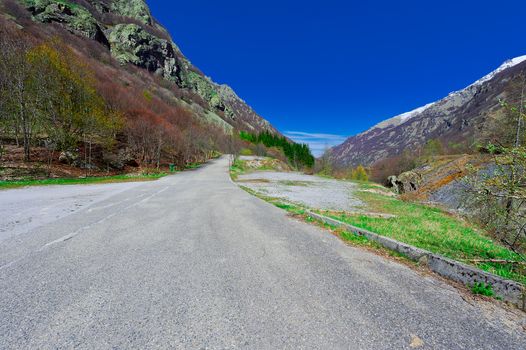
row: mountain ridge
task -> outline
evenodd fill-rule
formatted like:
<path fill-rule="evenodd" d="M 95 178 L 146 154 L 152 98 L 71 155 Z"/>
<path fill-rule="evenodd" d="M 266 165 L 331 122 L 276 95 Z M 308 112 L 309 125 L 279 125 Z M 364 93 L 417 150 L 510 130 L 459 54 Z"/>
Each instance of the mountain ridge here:
<path fill-rule="evenodd" d="M 330 149 L 331 157 L 336 165 L 340 167 L 363 165 L 370 166 L 378 161 L 399 155 L 406 150 L 416 151 L 432 138 L 438 138 L 445 142 L 469 142 L 471 138 L 483 138 L 489 133 L 488 122 L 498 114 L 501 99 L 516 97 L 516 90 L 510 85 L 517 84 L 517 76 L 526 72 L 526 56 L 519 56 L 505 62 L 495 70 L 463 89 L 451 92 L 446 97 L 410 111 L 385 120 L 375 125 L 366 131 L 350 137 L 343 143 Z"/>

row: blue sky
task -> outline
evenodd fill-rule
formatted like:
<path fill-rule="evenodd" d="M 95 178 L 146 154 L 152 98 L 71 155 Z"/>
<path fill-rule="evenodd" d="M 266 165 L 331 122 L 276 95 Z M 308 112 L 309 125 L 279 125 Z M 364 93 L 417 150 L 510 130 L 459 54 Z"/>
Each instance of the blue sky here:
<path fill-rule="evenodd" d="M 255 1 L 228 0 L 156 1 L 148 1 L 155 17 L 170 30 L 174 40 L 189 59 L 205 73 L 220 83 L 227 83 L 260 114 L 282 131 L 301 141 L 308 141 L 316 150 L 341 141 L 343 137 L 361 132 L 383 120 L 441 98 L 451 92 L 465 87 L 496 68 L 507 59 L 526 54 L 526 41 L 524 37 L 524 17 L 526 1 L 449 1 L 356 1 L 333 0 L 315 1 L 277 0 Z"/>

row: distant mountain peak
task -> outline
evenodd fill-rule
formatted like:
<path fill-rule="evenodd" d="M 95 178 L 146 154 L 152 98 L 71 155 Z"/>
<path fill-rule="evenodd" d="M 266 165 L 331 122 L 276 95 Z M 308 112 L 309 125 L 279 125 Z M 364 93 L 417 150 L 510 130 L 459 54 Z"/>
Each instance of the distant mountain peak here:
<path fill-rule="evenodd" d="M 332 149 L 332 157 L 337 164 L 342 166 L 363 164 L 370 165 L 380 160 L 401 154 L 406 149 L 416 150 L 429 140 L 435 138 L 457 142 L 466 142 L 475 136 L 479 136 L 486 132 L 486 123 L 500 107 L 499 99 L 508 97 L 517 93 L 510 82 L 518 79 L 520 73 L 526 73 L 526 54 L 506 61 L 495 70 L 475 82 L 464 89 L 452 92 L 442 99 L 388 119 L 357 135 L 351 137 L 342 144 Z"/>
<path fill-rule="evenodd" d="M 396 126 L 402 124 L 409 119 L 420 113 L 424 112 L 425 110 L 433 105 L 433 103 L 431 103 L 424 106 L 415 109 L 409 112 L 404 113 L 386 120 L 374 126 L 373 129 L 378 128 L 382 129 L 387 127 Z"/>
<path fill-rule="evenodd" d="M 462 93 L 466 89 L 478 86 L 494 78 L 498 74 L 505 70 L 513 67 L 525 61 L 526 61 L 526 55 L 520 56 L 507 60 L 500 66 L 495 70 L 490 73 L 467 87 L 463 90 L 454 91 L 450 93 L 446 98 Z M 381 122 L 372 127 L 372 129 L 377 128 L 382 129 L 388 127 L 396 126 L 402 124 L 409 119 L 422 113 L 429 108 L 439 101 L 437 101 L 425 105 L 408 112 L 398 115 L 388 119 Z M 366 133 L 367 131 L 363 132 Z"/>
<path fill-rule="evenodd" d="M 526 61 L 526 55 L 522 56 L 519 56 L 512 59 L 507 60 L 500 66 L 498 68 L 482 78 L 478 80 L 474 83 L 467 87 L 468 88 L 475 86 L 478 86 L 492 79 L 497 75 L 502 72 L 508 69 L 518 65 L 525 61 Z M 450 94 L 455 94 L 460 92 L 462 91 L 455 91 L 457 92 L 453 92 Z"/>

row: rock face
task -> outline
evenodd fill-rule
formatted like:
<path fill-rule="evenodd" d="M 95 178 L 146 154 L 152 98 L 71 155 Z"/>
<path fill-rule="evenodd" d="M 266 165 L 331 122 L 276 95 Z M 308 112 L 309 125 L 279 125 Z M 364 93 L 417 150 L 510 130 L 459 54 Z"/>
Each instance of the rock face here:
<path fill-rule="evenodd" d="M 175 83 L 182 89 L 187 89 L 201 97 L 209 106 L 209 110 L 206 114 L 221 125 L 226 124 L 227 131 L 236 128 L 253 132 L 268 131 L 279 133 L 268 122 L 261 117 L 226 85 L 216 84 L 191 64 L 172 40 L 167 30 L 154 20 L 146 3 L 141 0 L 18 0 L 32 15 L 34 20 L 43 23 L 55 23 L 74 34 L 97 41 L 110 49 L 113 57 L 123 64 L 131 63 Z"/>
<path fill-rule="evenodd" d="M 149 9 L 145 2 L 141 0 L 115 0 L 111 2 L 110 11 L 126 17 L 129 17 L 140 21 L 144 24 L 152 25 L 152 17 Z"/>
<path fill-rule="evenodd" d="M 36 20 L 43 23 L 58 23 L 74 34 L 81 35 L 97 41 L 109 47 L 109 44 L 98 22 L 88 10 L 80 6 L 67 2 L 47 0 L 23 0 L 22 2 L 33 15 Z"/>
<path fill-rule="evenodd" d="M 481 154 L 473 155 L 465 154 L 463 155 L 455 155 L 437 156 L 429 158 L 425 163 L 410 171 L 401 174 L 397 176 L 390 176 L 387 181 L 386 185 L 397 193 L 407 195 L 408 198 L 420 201 L 437 203 L 452 210 L 467 211 L 468 203 L 466 202 L 471 196 L 466 195 L 470 188 L 470 182 L 467 176 L 472 174 L 472 169 L 477 169 L 478 176 L 483 177 L 491 177 L 497 169 L 493 161 L 491 155 Z"/>
<path fill-rule="evenodd" d="M 112 55 L 118 60 L 123 63 L 131 63 L 165 78 L 177 82 L 181 81 L 179 74 L 181 65 L 176 56 L 174 48 L 172 44 L 166 40 L 158 38 L 150 34 L 137 24 L 117 24 L 109 33 L 108 38 L 111 48 Z"/>
<path fill-rule="evenodd" d="M 245 120 L 249 123 L 254 130 L 272 130 L 273 128 L 267 120 L 260 118 L 258 114 L 244 101 L 238 96 L 230 86 L 226 85 L 216 85 L 220 100 L 225 104 L 227 114 L 232 118 L 236 118 L 237 115 L 243 115 Z"/>
<path fill-rule="evenodd" d="M 431 139 L 439 139 L 446 143 L 469 143 L 475 138 L 480 138 L 490 131 L 492 118 L 498 118 L 501 108 L 499 99 L 516 99 L 516 95 L 521 92 L 517 87 L 522 73 L 526 72 L 526 56 L 516 58 L 505 63 L 495 71 L 463 90 L 452 93 L 440 101 L 430 104 L 387 120 L 360 134 L 347 139 L 344 143 L 332 149 L 332 156 L 335 163 L 340 166 L 356 166 L 360 164 L 369 166 L 380 160 L 399 155 L 406 150 L 416 151 Z"/>

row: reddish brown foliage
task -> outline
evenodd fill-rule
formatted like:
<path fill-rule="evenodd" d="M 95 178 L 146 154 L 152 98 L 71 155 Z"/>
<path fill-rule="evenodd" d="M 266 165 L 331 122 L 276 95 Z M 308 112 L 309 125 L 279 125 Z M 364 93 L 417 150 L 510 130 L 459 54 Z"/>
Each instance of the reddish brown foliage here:
<path fill-rule="evenodd" d="M 230 137 L 226 135 L 222 129 L 201 120 L 196 113 L 183 107 L 182 99 L 189 104 L 197 104 L 204 108 L 209 109 L 208 103 L 196 94 L 132 65 L 122 66 L 112 58 L 106 47 L 91 40 L 73 35 L 58 25 L 41 25 L 30 20 L 24 23 L 24 29 L 12 29 L 25 35 L 24 41 L 38 43 L 54 40 L 59 40 L 67 44 L 93 72 L 97 90 L 104 99 L 109 110 L 122 114 L 126 120 L 126 125 L 122 133 L 116 135 L 116 142 L 111 151 L 116 154 L 125 149 L 131 150 L 138 161 L 145 166 L 175 163 L 182 167 L 187 163 L 206 160 L 214 150 L 227 150 L 231 148 Z M 11 12 L 15 13 L 20 22 L 26 19 L 16 11 L 26 11 L 12 1 L 5 1 L 12 6 Z M 0 25 L 4 27 L 13 22 L 0 18 Z"/>

